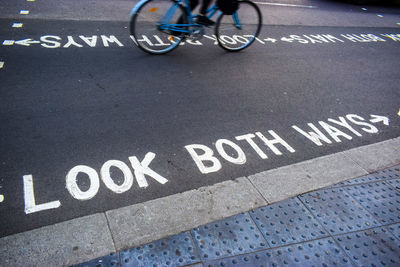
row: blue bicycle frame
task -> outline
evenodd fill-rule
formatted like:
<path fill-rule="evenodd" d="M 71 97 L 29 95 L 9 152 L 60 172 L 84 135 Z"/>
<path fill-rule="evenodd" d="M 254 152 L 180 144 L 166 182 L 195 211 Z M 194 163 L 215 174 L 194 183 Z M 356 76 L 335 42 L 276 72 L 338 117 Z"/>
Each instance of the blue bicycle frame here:
<path fill-rule="evenodd" d="M 188 0 L 178 0 L 167 12 L 163 19 L 159 22 L 160 29 L 163 30 L 171 30 L 184 33 L 189 34 L 193 31 L 189 30 L 184 29 L 188 27 L 204 26 L 194 22 L 194 19 L 199 16 L 197 15 L 193 15 L 190 6 L 190 1 Z M 189 20 L 189 24 L 169 24 L 168 22 L 171 20 L 182 1 L 184 1 L 185 5 L 184 8 L 186 9 L 188 16 Z M 214 5 L 206 11 L 207 16 L 210 20 L 218 11 L 218 6 Z M 223 15 L 221 11 L 219 15 Z"/>

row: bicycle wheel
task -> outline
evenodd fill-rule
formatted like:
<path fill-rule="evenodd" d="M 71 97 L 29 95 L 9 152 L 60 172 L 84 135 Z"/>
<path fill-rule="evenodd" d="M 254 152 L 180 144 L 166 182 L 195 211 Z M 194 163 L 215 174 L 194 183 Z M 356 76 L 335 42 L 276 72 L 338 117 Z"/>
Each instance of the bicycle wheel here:
<path fill-rule="evenodd" d="M 262 23 L 262 18 L 261 13 L 257 5 L 247 0 L 239 0 L 239 6 L 237 11 L 232 15 L 226 15 L 222 14 L 217 20 L 215 29 L 215 33 L 219 45 L 224 49 L 230 51 L 239 51 L 244 49 L 254 42 L 260 31 Z"/>
<path fill-rule="evenodd" d="M 163 54 L 171 51 L 178 46 L 184 37 L 184 32 L 172 31 L 170 24 L 187 24 L 187 16 L 183 7 L 178 4 L 175 0 L 149 0 L 143 4 L 138 8 L 136 7 L 132 12 L 130 24 L 130 31 L 136 45 L 143 50 L 151 54 Z M 179 29 L 186 29 L 189 27 L 179 27 Z"/>

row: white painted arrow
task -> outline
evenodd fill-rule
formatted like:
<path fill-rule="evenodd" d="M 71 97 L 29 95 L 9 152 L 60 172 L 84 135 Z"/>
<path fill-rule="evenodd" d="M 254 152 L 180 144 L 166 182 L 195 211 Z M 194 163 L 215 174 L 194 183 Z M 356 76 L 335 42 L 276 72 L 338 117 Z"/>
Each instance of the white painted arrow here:
<path fill-rule="evenodd" d="M 290 42 L 290 43 L 294 41 L 294 39 L 293 38 L 289 38 L 283 37 L 282 36 L 281 41 Z"/>
<path fill-rule="evenodd" d="M 36 41 L 29 38 L 27 39 L 16 41 L 15 40 L 15 44 L 17 44 L 25 46 L 30 46 L 31 44 L 40 43 L 40 41 Z"/>
<path fill-rule="evenodd" d="M 275 43 L 277 40 L 272 38 L 266 38 L 268 39 L 264 39 L 264 41 Z"/>
<path fill-rule="evenodd" d="M 371 114 L 372 120 L 371 118 L 370 122 L 375 123 L 379 122 L 383 122 L 383 124 L 388 126 L 389 124 L 389 118 L 384 116 L 374 115 Z"/>

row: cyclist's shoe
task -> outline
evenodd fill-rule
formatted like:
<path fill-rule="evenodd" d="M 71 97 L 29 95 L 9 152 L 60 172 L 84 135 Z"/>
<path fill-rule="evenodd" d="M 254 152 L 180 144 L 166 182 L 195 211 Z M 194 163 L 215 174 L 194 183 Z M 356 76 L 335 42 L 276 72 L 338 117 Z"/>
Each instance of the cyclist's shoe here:
<path fill-rule="evenodd" d="M 201 15 L 196 19 L 196 23 L 209 27 L 207 26 L 211 26 L 215 24 L 215 22 L 211 20 L 206 16 L 202 15 Z"/>
<path fill-rule="evenodd" d="M 183 33 L 179 31 L 169 30 L 168 33 L 173 36 L 178 37 L 180 37 L 182 34 Z"/>

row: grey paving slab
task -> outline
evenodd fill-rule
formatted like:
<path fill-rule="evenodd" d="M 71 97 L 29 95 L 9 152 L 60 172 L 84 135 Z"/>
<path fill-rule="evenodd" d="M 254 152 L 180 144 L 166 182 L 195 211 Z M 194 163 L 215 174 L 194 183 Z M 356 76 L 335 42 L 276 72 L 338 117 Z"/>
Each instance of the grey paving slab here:
<path fill-rule="evenodd" d="M 186 232 L 141 246 L 120 252 L 122 266 L 126 267 L 153 266 L 184 266 L 200 262 L 200 258 L 189 232 Z"/>
<path fill-rule="evenodd" d="M 204 267 L 237 266 L 275 266 L 273 267 L 282 266 L 353 266 L 349 258 L 335 243 L 332 238 L 323 238 L 325 239 L 316 240 L 300 244 L 296 244 L 278 248 L 270 249 L 254 253 L 221 259 L 212 261 L 208 261 L 204 263 Z"/>
<path fill-rule="evenodd" d="M 362 176 L 369 174 L 362 168 L 349 158 L 342 152 L 318 158 L 300 163 L 300 164 L 309 175 L 314 178 L 316 182 L 322 186 L 334 184 L 348 179 Z"/>
<path fill-rule="evenodd" d="M 337 153 L 331 155 L 322 157 L 296 164 L 256 174 L 248 177 L 255 186 L 267 200 L 270 203 L 280 201 L 305 192 L 322 188 L 352 178 L 369 174 L 357 164 L 342 153 Z M 341 166 L 339 169 L 337 166 Z"/>
<path fill-rule="evenodd" d="M 400 241 L 395 238 L 385 227 L 366 230 L 354 233 L 346 234 L 335 237 L 339 244 L 353 261 L 359 266 L 400 266 Z"/>
<path fill-rule="evenodd" d="M 360 147 L 348 150 L 343 153 L 354 161 L 361 166 L 361 167 L 369 172 L 374 172 L 377 170 L 392 166 L 400 162 L 400 137 L 393 139 L 375 144 Z"/>
<path fill-rule="evenodd" d="M 308 207 L 311 212 L 321 223 L 324 228 L 329 231 L 330 234 L 334 235 L 375 227 L 380 225 L 372 215 L 350 196 L 351 195 L 341 188 L 330 188 L 313 192 L 299 196 L 299 199 Z"/>
<path fill-rule="evenodd" d="M 192 230 L 192 234 L 196 243 L 199 248 L 201 258 L 205 260 L 214 259 L 246 253 L 263 249 L 268 247 L 267 243 L 253 221 L 248 213 L 243 213 L 235 216 L 199 227 Z"/>
<path fill-rule="evenodd" d="M 67 266 L 83 262 L 109 254 L 115 251 L 110 231 L 109 231 L 106 218 L 104 214 L 95 214 L 65 222 L 6 237 L 0 239 L 0 266 Z"/>
<path fill-rule="evenodd" d="M 189 191 L 182 193 L 139 204 L 126 207 L 106 212 L 106 213 L 117 250 L 120 250 L 144 244 L 164 237 L 173 235 L 213 221 L 227 217 L 262 206 L 265 206 L 267 203 L 253 186 L 247 178 L 239 178 L 233 181 L 228 181 L 211 186 Z"/>
<path fill-rule="evenodd" d="M 254 185 L 261 193 L 265 197 L 269 203 L 277 202 L 294 196 L 300 193 L 309 190 L 307 189 L 314 186 L 314 182 L 311 176 L 308 175 L 300 165 L 295 164 L 290 166 L 280 168 L 256 174 L 248 177 Z"/>
<path fill-rule="evenodd" d="M 277 203 L 251 211 L 249 213 L 271 247 L 281 246 L 296 243 L 328 236 L 328 234 L 313 216 L 297 198 L 291 198 L 291 199 Z"/>
<path fill-rule="evenodd" d="M 371 183 L 367 184 L 357 185 L 345 188 L 346 191 L 350 194 L 382 224 L 390 224 L 400 222 L 400 192 L 385 182 L 381 182 Z"/>
<path fill-rule="evenodd" d="M 392 234 L 399 240 L 400 240 L 400 223 L 396 224 L 394 224 L 387 227 Z"/>

